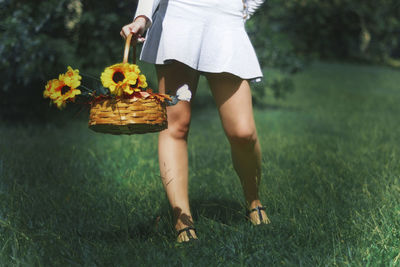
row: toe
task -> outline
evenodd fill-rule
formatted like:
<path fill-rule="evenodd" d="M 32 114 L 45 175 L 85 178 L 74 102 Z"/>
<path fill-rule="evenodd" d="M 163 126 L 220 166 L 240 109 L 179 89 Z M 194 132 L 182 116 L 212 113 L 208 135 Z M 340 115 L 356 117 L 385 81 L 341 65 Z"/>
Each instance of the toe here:
<path fill-rule="evenodd" d="M 265 211 L 263 210 L 261 210 L 262 219 L 260 222 L 260 218 L 257 212 L 254 212 L 250 214 L 250 220 L 254 225 L 265 224 L 269 224 L 270 222 L 270 221 Z"/>
<path fill-rule="evenodd" d="M 177 238 L 177 242 L 180 243 L 190 241 L 190 238 L 188 236 L 186 231 L 182 232 Z M 198 239 L 194 231 L 195 230 L 189 230 L 192 235 L 194 239 Z"/>

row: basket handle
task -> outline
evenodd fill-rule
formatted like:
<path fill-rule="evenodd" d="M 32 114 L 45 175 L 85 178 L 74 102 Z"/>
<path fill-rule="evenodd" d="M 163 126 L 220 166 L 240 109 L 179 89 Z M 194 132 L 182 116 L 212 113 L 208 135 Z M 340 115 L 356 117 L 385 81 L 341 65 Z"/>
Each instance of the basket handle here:
<path fill-rule="evenodd" d="M 137 37 L 132 34 L 134 33 L 130 33 L 127 37 L 126 39 L 124 53 L 123 59 L 123 63 L 128 63 L 128 59 L 130 47 L 131 43 L 133 47 L 133 52 L 132 50 L 133 56 L 133 64 L 136 64 L 136 51 Z M 132 41 L 132 36 L 134 36 L 133 40 Z"/>

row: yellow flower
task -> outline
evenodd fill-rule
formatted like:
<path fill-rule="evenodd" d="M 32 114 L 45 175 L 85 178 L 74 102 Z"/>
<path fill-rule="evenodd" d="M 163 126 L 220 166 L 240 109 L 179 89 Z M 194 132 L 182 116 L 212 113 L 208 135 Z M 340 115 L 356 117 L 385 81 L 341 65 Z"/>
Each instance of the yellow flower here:
<path fill-rule="evenodd" d="M 83 78 L 79 75 L 79 71 L 78 69 L 74 70 L 69 66 L 68 65 L 67 71 L 65 74 L 61 74 L 59 75 L 59 79 L 60 81 L 64 81 L 64 83 L 72 88 L 76 88 L 80 86 L 81 82 L 79 81 Z"/>
<path fill-rule="evenodd" d="M 54 79 L 49 81 L 48 81 L 45 87 L 45 89 L 43 93 L 44 98 L 56 99 L 57 98 L 60 96 L 60 93 L 54 89 L 56 88 L 60 85 L 60 81 L 58 79 Z"/>
<path fill-rule="evenodd" d="M 62 80 L 58 85 L 58 86 L 54 88 L 54 92 L 55 91 L 53 95 L 56 96 L 53 100 L 54 103 L 58 105 L 56 106 L 61 109 L 61 108 L 65 107 L 67 101 L 70 100 L 74 100 L 75 96 L 81 94 L 80 90 L 75 88 L 68 85 Z"/>
<path fill-rule="evenodd" d="M 51 98 L 52 102 L 56 104 L 59 109 L 63 108 L 68 100 L 74 100 L 75 96 L 81 94 L 81 91 L 76 88 L 80 86 L 81 77 L 78 70 L 73 70 L 69 66 L 67 72 L 59 75 L 59 79 L 54 79 L 47 82 L 43 95 L 46 98 Z"/>
<path fill-rule="evenodd" d="M 135 84 L 131 86 L 131 90 L 132 88 L 133 90 L 138 92 L 142 90 L 140 89 L 144 89 L 147 88 L 148 84 L 147 84 L 145 75 L 141 74 L 140 74 Z"/>
<path fill-rule="evenodd" d="M 133 86 L 137 84 L 138 80 L 140 81 L 145 76 L 140 74 L 140 70 L 138 66 L 134 64 L 123 63 L 119 63 L 114 65 L 107 67 L 101 75 L 101 80 L 104 87 L 108 88 L 113 95 L 121 96 L 124 92 L 128 94 L 132 94 L 134 90 Z M 142 82 L 142 85 L 148 85 Z M 145 77 L 143 81 L 145 82 Z M 142 78 L 139 77 L 143 76 Z"/>
<path fill-rule="evenodd" d="M 65 101 L 69 99 L 72 99 L 76 97 L 74 96 L 81 94 L 81 92 L 80 90 L 68 85 L 69 84 L 64 83 L 63 85 L 55 89 L 60 92 L 61 96 L 59 97 L 61 98 Z"/>

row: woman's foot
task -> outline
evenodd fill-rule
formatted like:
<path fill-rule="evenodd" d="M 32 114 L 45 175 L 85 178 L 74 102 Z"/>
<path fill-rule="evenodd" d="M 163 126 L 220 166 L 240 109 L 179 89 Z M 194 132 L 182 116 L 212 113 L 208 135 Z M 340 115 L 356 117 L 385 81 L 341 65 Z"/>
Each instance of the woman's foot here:
<path fill-rule="evenodd" d="M 247 211 L 247 215 L 250 221 L 253 225 L 268 224 L 270 223 L 270 221 L 265 211 L 265 207 L 263 206 L 262 205 L 260 201 L 255 201 L 250 206 Z"/>
<path fill-rule="evenodd" d="M 177 235 L 177 241 L 178 243 L 187 242 L 195 239 L 196 240 L 198 239 L 196 233 L 196 229 L 195 231 L 193 220 L 191 216 L 186 214 L 179 214 L 178 212 L 178 219 L 176 219 L 175 227 Z"/>
<path fill-rule="evenodd" d="M 178 233 L 177 237 L 177 241 L 178 243 L 187 242 L 194 240 L 198 240 L 198 239 L 196 235 L 195 229 L 196 228 L 188 226 L 190 227 L 185 227 L 177 231 Z"/>

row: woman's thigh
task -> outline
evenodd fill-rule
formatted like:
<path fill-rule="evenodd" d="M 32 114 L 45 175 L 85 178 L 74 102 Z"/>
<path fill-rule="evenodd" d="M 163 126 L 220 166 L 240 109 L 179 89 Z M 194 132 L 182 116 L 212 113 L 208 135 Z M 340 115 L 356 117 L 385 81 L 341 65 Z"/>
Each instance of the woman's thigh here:
<path fill-rule="evenodd" d="M 192 101 L 196 93 L 199 77 L 199 72 L 182 63 L 174 61 L 172 63 L 163 65 L 156 65 L 159 87 L 159 92 L 168 94 L 175 95 L 177 90 L 182 86 L 187 84 L 192 93 Z M 186 136 L 190 122 L 191 112 L 191 102 L 181 101 L 176 105 L 167 107 L 167 114 L 169 127 L 168 129 L 176 133 L 176 134 Z"/>
<path fill-rule="evenodd" d="M 252 100 L 250 86 L 248 81 L 229 73 L 206 73 L 205 75 L 208 81 L 220 115 L 223 127 L 229 139 L 256 139 L 256 129 L 253 115 Z"/>

